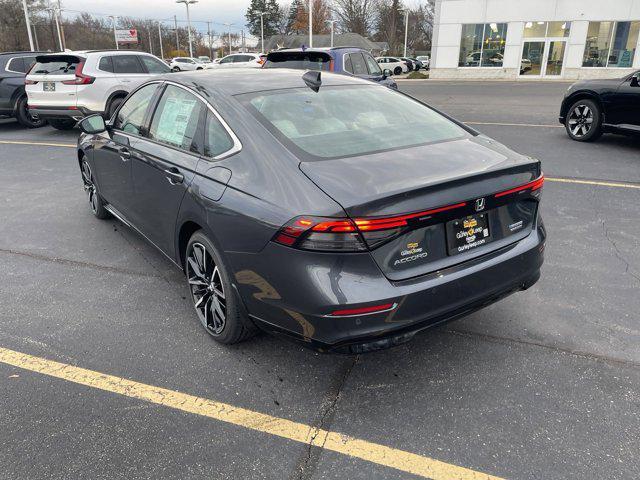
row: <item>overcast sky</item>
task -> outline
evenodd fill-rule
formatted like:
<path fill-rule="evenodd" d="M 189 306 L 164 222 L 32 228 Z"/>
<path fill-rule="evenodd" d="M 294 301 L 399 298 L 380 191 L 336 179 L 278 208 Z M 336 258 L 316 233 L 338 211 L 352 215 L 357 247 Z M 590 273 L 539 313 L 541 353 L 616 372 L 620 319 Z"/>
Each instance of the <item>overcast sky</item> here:
<path fill-rule="evenodd" d="M 75 15 L 75 11 L 84 11 L 92 14 L 107 15 L 115 15 L 164 20 L 171 24 L 175 14 L 180 25 L 186 25 L 186 9 L 184 4 L 176 4 L 174 0 L 61 0 L 65 16 Z M 190 15 L 193 28 L 206 33 L 206 21 L 212 22 L 211 28 L 218 33 L 229 30 L 223 23 L 233 23 L 232 32 L 238 32 L 242 29 L 246 30 L 244 14 L 251 0 L 199 0 L 197 4 L 190 5 Z M 124 24 L 119 27 L 126 27 Z"/>

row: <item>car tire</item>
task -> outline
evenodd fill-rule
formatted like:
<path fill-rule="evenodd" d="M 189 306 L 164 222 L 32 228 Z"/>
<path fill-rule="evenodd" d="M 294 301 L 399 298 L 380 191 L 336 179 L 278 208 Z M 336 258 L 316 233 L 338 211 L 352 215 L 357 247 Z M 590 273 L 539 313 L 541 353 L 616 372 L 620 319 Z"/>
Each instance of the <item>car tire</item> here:
<path fill-rule="evenodd" d="M 112 99 L 109 103 L 105 113 L 106 114 L 106 118 L 104 119 L 108 120 L 112 118 L 114 114 L 117 109 L 123 102 L 125 97 L 119 96 L 121 97 L 116 97 Z"/>
<path fill-rule="evenodd" d="M 102 219 L 109 219 L 112 215 L 104 208 L 105 202 L 99 193 L 91 168 L 86 158 L 83 158 L 81 164 L 81 172 L 85 190 L 87 194 L 91 210 L 95 217 Z"/>
<path fill-rule="evenodd" d="M 196 70 L 203 70 L 203 68 L 201 67 L 197 67 Z"/>
<path fill-rule="evenodd" d="M 18 101 L 16 107 L 16 112 L 15 116 L 19 124 L 27 128 L 39 128 L 43 126 L 47 123 L 45 119 L 36 119 L 30 115 L 28 110 L 27 97 L 23 95 Z"/>
<path fill-rule="evenodd" d="M 602 125 L 602 114 L 600 106 L 592 100 L 582 99 L 573 103 L 567 112 L 565 120 L 565 126 L 567 134 L 572 140 L 584 142 L 589 142 L 597 139 L 603 134 Z"/>
<path fill-rule="evenodd" d="M 398 75 L 402 74 L 402 68 L 400 67 L 395 67 L 394 71 L 393 72 L 394 75 Z"/>
<path fill-rule="evenodd" d="M 173 67 L 172 70 L 174 72 L 180 72 L 181 70 L 180 68 L 176 66 L 177 67 Z"/>
<path fill-rule="evenodd" d="M 246 340 L 254 334 L 256 329 L 252 322 L 244 315 L 240 305 L 240 301 L 231 284 L 228 272 L 221 257 L 216 248 L 201 229 L 192 235 L 187 245 L 185 253 L 185 273 L 187 282 L 198 318 L 205 329 L 217 342 L 224 344 L 234 344 Z"/>
<path fill-rule="evenodd" d="M 75 120 L 71 119 L 51 119 L 48 121 L 51 126 L 59 130 L 70 130 L 74 128 L 77 122 Z"/>

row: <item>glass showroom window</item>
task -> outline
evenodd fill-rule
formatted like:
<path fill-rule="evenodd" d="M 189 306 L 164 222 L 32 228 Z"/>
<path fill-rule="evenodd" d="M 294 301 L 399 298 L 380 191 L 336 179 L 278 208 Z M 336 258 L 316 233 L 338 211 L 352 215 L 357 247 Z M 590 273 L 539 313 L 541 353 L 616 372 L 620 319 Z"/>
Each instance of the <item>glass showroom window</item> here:
<path fill-rule="evenodd" d="M 463 25 L 461 37 L 459 63 L 459 67 L 501 67 L 503 64 L 504 49 L 507 31 L 507 23 L 491 23 L 489 24 L 471 24 Z"/>
<path fill-rule="evenodd" d="M 526 22 L 524 28 L 523 34 L 524 38 L 534 38 L 557 37 L 568 37 L 570 32 L 571 22 L 565 21 L 546 22 L 542 21 L 537 21 L 535 22 Z"/>
<path fill-rule="evenodd" d="M 583 60 L 583 67 L 610 67 L 631 68 L 633 63 L 640 26 L 640 22 L 590 22 L 588 29 L 585 50 Z"/>

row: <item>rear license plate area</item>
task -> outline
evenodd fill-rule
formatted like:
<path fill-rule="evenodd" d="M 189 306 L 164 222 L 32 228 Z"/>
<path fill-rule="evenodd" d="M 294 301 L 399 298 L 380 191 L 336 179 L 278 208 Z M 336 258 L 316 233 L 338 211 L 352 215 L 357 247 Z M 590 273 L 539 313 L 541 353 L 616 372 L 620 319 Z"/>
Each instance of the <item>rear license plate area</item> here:
<path fill-rule="evenodd" d="M 489 223 L 489 212 L 472 215 L 447 222 L 446 227 L 448 255 L 454 255 L 461 254 L 475 249 L 488 244 L 492 241 Z"/>
<path fill-rule="evenodd" d="M 52 92 L 56 90 L 55 86 L 55 82 L 43 82 L 43 91 L 48 92 Z"/>

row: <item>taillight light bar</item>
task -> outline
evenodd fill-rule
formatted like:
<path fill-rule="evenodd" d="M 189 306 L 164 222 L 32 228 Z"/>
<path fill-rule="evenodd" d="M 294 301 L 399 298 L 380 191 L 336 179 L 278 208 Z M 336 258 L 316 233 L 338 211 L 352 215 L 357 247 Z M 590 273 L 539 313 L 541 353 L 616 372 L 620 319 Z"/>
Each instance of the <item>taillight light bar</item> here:
<path fill-rule="evenodd" d="M 386 304 L 364 307 L 355 308 L 343 309 L 336 310 L 325 316 L 328 317 L 346 317 L 366 315 L 381 313 L 393 310 L 397 307 L 397 303 L 386 303 Z"/>
<path fill-rule="evenodd" d="M 523 185 L 504 191 L 494 194 L 494 197 L 497 198 L 515 193 L 522 191 L 529 190 L 533 192 L 534 191 L 538 190 L 543 187 L 544 181 L 544 174 L 541 174 L 538 178 L 533 181 Z"/>
<path fill-rule="evenodd" d="M 69 80 L 61 82 L 67 85 L 80 85 L 91 84 L 95 81 L 95 77 L 90 76 L 83 74 L 83 68 L 86 62 L 79 62 L 76 67 L 75 72 L 75 80 Z"/>

